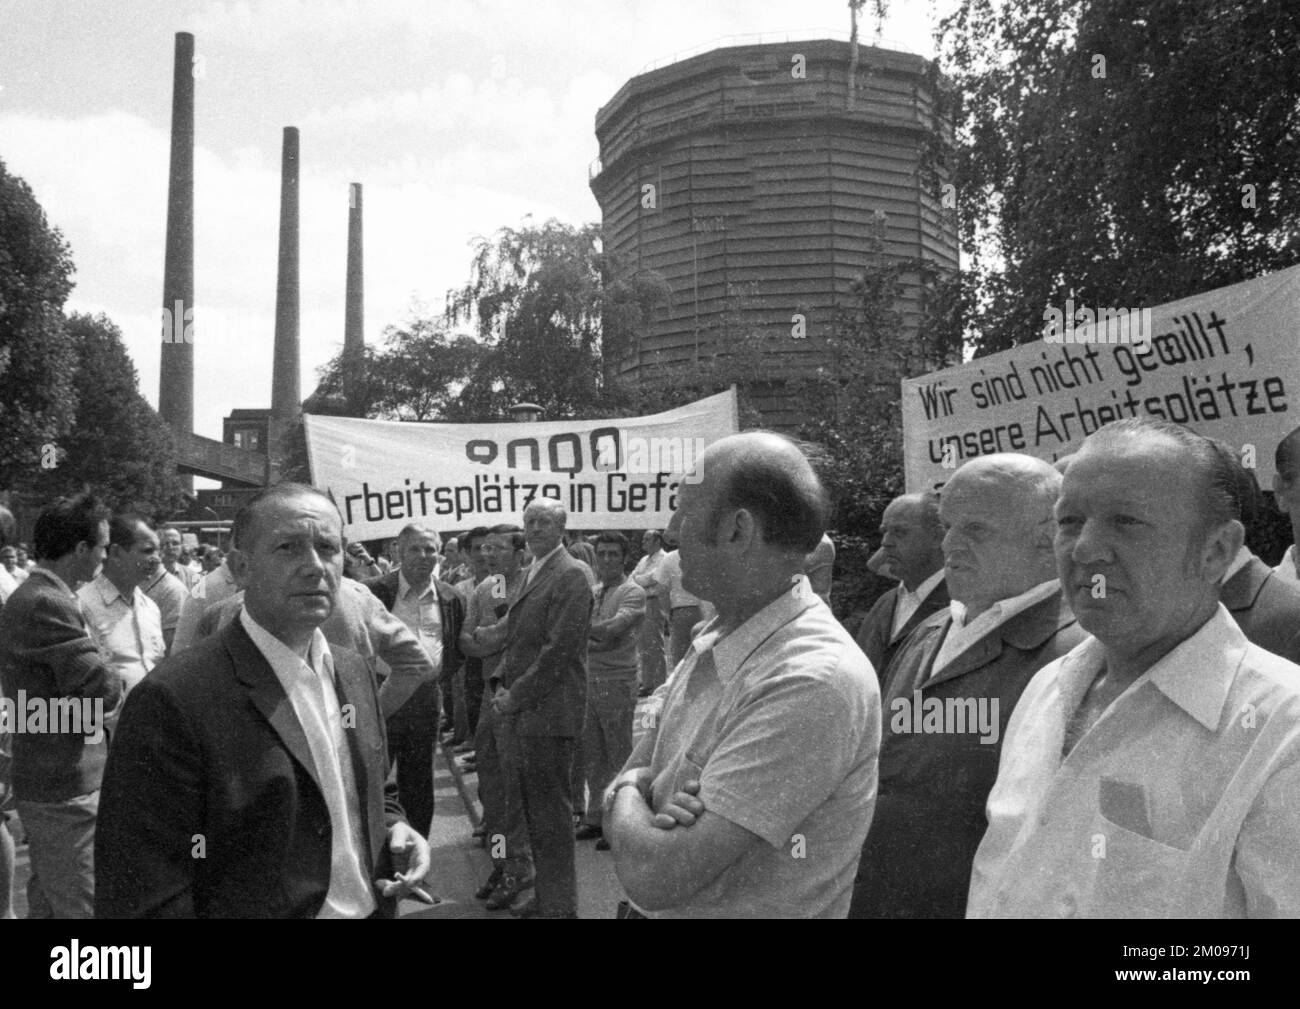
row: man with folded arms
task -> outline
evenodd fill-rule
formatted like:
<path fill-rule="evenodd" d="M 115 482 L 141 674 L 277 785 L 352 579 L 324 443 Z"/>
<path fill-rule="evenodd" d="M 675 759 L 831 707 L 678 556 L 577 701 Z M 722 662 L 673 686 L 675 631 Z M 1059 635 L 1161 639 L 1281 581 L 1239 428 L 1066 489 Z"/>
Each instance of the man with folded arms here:
<path fill-rule="evenodd" d="M 1300 917 L 1300 668 L 1251 644 L 1219 601 L 1219 583 L 1243 540 L 1242 524 L 1233 517 L 1234 474 L 1209 441 L 1176 424 L 1144 418 L 1112 422 L 1090 436 L 1069 464 L 1057 508 L 1056 556 L 1062 583 L 1080 623 L 1093 637 L 1038 673 L 1024 692 L 1008 726 L 998 777 L 987 804 L 989 826 L 976 856 L 968 906 L 969 917 Z"/>

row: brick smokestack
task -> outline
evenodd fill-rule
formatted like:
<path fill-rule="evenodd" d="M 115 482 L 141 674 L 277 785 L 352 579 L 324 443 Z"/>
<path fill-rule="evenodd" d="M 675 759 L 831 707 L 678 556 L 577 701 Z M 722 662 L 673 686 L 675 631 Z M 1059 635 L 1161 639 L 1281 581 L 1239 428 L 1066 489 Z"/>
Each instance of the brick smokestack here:
<path fill-rule="evenodd" d="M 297 127 L 285 127 L 283 138 L 278 267 L 271 408 L 273 417 L 290 421 L 299 413 L 301 401 L 300 389 L 299 312 L 299 133 Z"/>
<path fill-rule="evenodd" d="M 353 414 L 361 416 L 358 370 L 361 366 L 364 344 L 363 228 L 362 184 L 353 182 L 349 188 L 349 206 L 345 300 L 344 373 L 345 397 Z"/>
<path fill-rule="evenodd" d="M 193 155 L 194 145 L 194 36 L 180 31 L 175 37 L 170 163 L 166 229 L 163 302 L 164 311 L 160 365 L 159 414 L 177 432 L 192 433 L 194 413 L 193 323 L 194 299 L 194 234 L 193 219 L 194 197 Z M 182 473 L 181 479 L 187 491 L 192 488 L 192 478 Z"/>

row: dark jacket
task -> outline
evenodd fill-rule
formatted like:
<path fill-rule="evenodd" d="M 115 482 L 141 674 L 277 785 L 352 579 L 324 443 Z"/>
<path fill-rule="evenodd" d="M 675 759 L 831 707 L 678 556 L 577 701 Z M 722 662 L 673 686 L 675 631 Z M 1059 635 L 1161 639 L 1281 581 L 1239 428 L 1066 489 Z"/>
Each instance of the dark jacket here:
<path fill-rule="evenodd" d="M 887 591 L 876 601 L 859 628 L 856 642 L 869 659 L 883 688 L 889 664 L 903 643 L 915 628 L 935 613 L 948 607 L 950 599 L 945 579 L 941 579 L 904 625 L 897 636 L 892 635 L 893 620 L 900 588 L 896 587 Z"/>
<path fill-rule="evenodd" d="M 307 738 L 272 668 L 237 619 L 220 632 L 159 664 L 128 696 L 104 776 L 95 841 L 96 917 L 311 918 L 319 912 L 329 888 L 332 827 Z M 356 719 L 346 734 L 364 820 L 362 865 L 373 880 L 392 876 L 386 836 L 389 826 L 405 818 L 393 785 L 385 785 L 388 772 L 386 736 L 374 682 L 363 660 L 350 650 L 332 646 L 339 703 Z M 376 895 L 380 916 L 393 917 L 396 903 Z"/>
<path fill-rule="evenodd" d="M 12 787 L 17 798 L 36 802 L 57 802 L 94 792 L 100 787 L 108 748 L 102 725 L 85 726 L 83 716 L 94 713 L 94 702 L 102 702 L 102 715 L 113 714 L 122 699 L 123 685 L 120 676 L 103 661 L 83 619 L 76 596 L 55 574 L 38 567 L 10 596 L 0 616 L 0 682 L 5 697 L 16 706 L 33 699 L 64 702 L 49 712 L 63 710 L 69 719 L 64 725 L 79 731 L 57 732 L 46 731 L 12 733 Z"/>
<path fill-rule="evenodd" d="M 581 733 L 586 693 L 586 655 L 593 596 L 582 564 L 562 549 L 548 559 L 525 586 L 509 601 L 505 643 L 497 673 L 503 686 L 510 691 L 510 713 L 515 715 L 515 731 L 522 735 L 575 737 Z"/>
<path fill-rule="evenodd" d="M 1259 647 L 1300 665 L 1300 588 L 1274 575 L 1271 568 L 1253 555 L 1249 562 L 1224 583 L 1220 592 L 1220 599 L 1249 640 Z"/>
<path fill-rule="evenodd" d="M 442 666 L 438 680 L 449 680 L 460 668 L 464 660 L 458 641 L 465 615 L 465 604 L 459 593 L 445 582 L 435 578 L 433 584 L 439 603 L 443 651 Z M 388 574 L 362 582 L 383 604 L 391 612 L 395 605 L 399 588 L 400 570 L 394 570 Z"/>
<path fill-rule="evenodd" d="M 1013 708 L 1030 679 L 1047 664 L 1070 651 L 1086 638 L 1060 592 L 1016 615 L 955 658 L 939 675 L 930 680 L 935 657 L 953 622 L 950 612 L 932 616 L 909 637 L 894 659 L 882 703 L 882 735 L 877 802 L 856 878 L 850 917 L 964 917 L 973 858 L 987 826 L 985 803 L 997 775 L 1000 749 Z M 922 708 L 933 698 L 955 712 L 958 700 L 983 700 L 988 714 L 997 700 L 996 738 L 983 743 L 981 733 L 969 731 L 916 732 L 912 714 L 919 690 Z"/>

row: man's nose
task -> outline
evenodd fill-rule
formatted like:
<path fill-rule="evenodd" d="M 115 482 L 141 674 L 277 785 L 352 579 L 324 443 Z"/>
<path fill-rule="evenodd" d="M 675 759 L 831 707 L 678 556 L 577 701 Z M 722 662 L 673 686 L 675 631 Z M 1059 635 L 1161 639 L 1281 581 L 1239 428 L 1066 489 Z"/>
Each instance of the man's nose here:
<path fill-rule="evenodd" d="M 1110 545 L 1107 539 L 1103 523 L 1094 519 L 1084 520 L 1071 548 L 1069 556 L 1074 563 L 1082 565 L 1097 563 L 1109 560 L 1111 555 Z"/>

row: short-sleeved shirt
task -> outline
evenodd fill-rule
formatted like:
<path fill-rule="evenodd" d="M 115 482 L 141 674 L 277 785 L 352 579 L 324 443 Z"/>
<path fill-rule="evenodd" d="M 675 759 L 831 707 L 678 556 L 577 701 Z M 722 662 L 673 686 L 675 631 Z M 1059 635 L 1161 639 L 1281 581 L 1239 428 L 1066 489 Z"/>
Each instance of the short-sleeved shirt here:
<path fill-rule="evenodd" d="M 975 857 L 967 917 L 1106 917 L 1213 918 L 1300 917 L 1300 667 L 1251 645 L 1222 604 L 1214 616 L 1141 675 L 1062 756 L 1067 727 L 1106 659 L 1101 643 L 1092 637 L 1036 674 L 1020 698 L 1006 730 L 996 782 L 987 803 L 989 825 Z"/>
<path fill-rule="evenodd" d="M 491 574 L 472 590 L 463 627 L 472 634 L 476 628 L 490 627 L 505 619 L 508 603 L 508 593 L 504 576 L 497 574 Z M 504 649 L 495 653 L 482 657 L 482 676 L 485 683 L 493 677 L 504 654 Z"/>
<path fill-rule="evenodd" d="M 701 632 L 667 686 L 664 707 L 657 724 L 651 762 L 656 811 L 688 780 L 698 779 L 705 808 L 762 838 L 687 903 L 650 917 L 846 917 L 858 860 L 871 820 L 876 795 L 880 733 L 880 699 L 876 677 L 868 660 L 802 575 L 793 587 L 723 638 L 715 620 Z"/>
<path fill-rule="evenodd" d="M 190 595 L 181 581 L 164 568 L 160 567 L 155 576 L 148 580 L 141 587 L 147 596 L 157 605 L 160 612 L 163 632 L 174 631 L 179 623 L 181 611 L 185 600 Z"/>
<path fill-rule="evenodd" d="M 609 621 L 624 612 L 627 623 L 614 639 L 600 646 L 588 645 L 587 672 L 589 680 L 615 677 L 636 678 L 638 638 L 645 617 L 646 605 L 646 591 L 629 577 L 624 577 L 622 582 L 610 588 L 598 583 L 593 592 L 594 596 L 592 622 Z"/>

